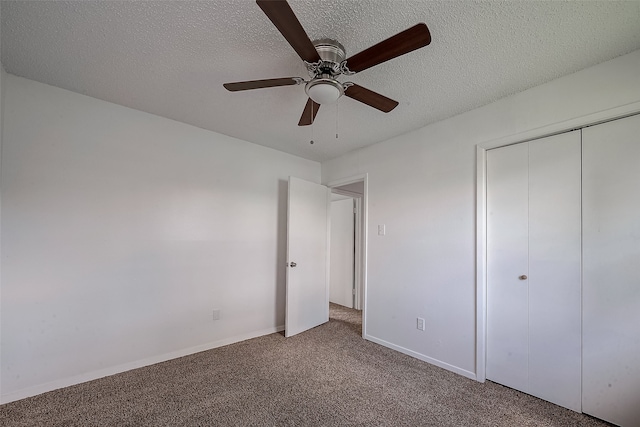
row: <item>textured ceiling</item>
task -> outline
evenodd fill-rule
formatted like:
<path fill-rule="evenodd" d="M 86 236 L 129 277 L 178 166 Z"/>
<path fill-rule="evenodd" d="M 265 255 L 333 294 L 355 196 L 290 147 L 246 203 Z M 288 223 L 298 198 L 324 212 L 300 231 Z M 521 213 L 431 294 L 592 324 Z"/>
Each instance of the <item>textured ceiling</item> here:
<path fill-rule="evenodd" d="M 293 0 L 289 3 L 312 40 L 328 36 L 341 42 L 350 56 L 417 23 L 426 22 L 433 36 L 431 45 L 352 76 L 347 79 L 401 102 L 393 112 L 385 114 L 344 96 L 336 106 L 322 106 L 313 127 L 296 126 L 306 101 L 303 85 L 230 93 L 221 86 L 226 82 L 292 76 L 309 77 L 301 60 L 255 3 L 250 0 L 215 0 L 203 2 L 189 1 L 33 1 L 2 1 L 2 63 L 9 73 L 190 124 L 314 160 L 322 161 L 421 127 L 640 48 L 640 1 L 623 2 L 615 1 L 521 1 L 329 0 Z"/>

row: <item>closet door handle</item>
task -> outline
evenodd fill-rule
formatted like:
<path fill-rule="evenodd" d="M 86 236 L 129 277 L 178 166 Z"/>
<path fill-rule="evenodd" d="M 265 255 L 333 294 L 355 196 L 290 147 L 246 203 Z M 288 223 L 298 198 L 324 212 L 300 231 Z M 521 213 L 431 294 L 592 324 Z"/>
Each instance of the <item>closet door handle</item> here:
<path fill-rule="evenodd" d="M 527 278 L 527 276 L 526 275 L 522 275 L 518 277 L 520 281 L 521 280 L 526 280 Z"/>

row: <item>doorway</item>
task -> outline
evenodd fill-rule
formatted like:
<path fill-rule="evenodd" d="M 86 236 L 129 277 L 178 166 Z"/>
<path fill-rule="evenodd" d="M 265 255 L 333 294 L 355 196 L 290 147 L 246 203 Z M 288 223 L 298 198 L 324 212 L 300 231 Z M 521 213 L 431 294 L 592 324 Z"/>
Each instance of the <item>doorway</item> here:
<path fill-rule="evenodd" d="M 356 291 L 355 274 L 355 240 L 356 220 L 355 199 L 349 196 L 333 193 L 332 192 L 329 217 L 331 222 L 330 233 L 330 247 L 329 302 L 349 308 L 355 308 Z"/>
<path fill-rule="evenodd" d="M 330 265 L 330 301 L 344 307 L 351 308 L 359 311 L 362 317 L 362 336 L 366 336 L 366 280 L 367 202 L 367 176 L 365 174 L 327 184 L 332 194 L 332 209 Z"/>

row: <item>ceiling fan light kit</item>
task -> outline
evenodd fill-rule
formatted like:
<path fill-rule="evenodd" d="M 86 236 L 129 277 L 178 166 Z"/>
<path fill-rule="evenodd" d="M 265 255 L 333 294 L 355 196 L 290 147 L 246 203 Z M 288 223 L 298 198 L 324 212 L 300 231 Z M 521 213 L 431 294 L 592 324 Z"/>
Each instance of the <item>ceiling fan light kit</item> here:
<path fill-rule="evenodd" d="M 305 84 L 305 91 L 309 98 L 298 125 L 303 126 L 312 124 L 320 105 L 334 103 L 343 95 L 387 113 L 397 106 L 398 102 L 351 82 L 340 83 L 336 78 L 341 75 L 351 75 L 428 45 L 431 41 L 430 33 L 425 23 L 420 23 L 389 38 L 347 59 L 345 48 L 337 41 L 325 38 L 312 42 L 306 33 L 286 0 L 257 0 L 256 2 L 304 62 L 311 78 L 309 82 L 299 77 L 295 77 L 228 83 L 223 85 L 228 91 L 238 91 L 273 87 Z"/>
<path fill-rule="evenodd" d="M 325 104 L 334 104 L 344 93 L 344 89 L 342 84 L 336 80 L 331 78 L 317 78 L 306 83 L 305 91 L 310 98 L 317 103 L 322 105 Z"/>

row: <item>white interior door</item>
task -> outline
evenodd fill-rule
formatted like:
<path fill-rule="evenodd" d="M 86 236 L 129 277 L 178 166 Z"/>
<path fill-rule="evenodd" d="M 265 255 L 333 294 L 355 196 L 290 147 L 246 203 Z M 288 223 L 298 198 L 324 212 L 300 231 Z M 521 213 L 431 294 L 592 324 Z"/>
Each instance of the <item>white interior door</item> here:
<path fill-rule="evenodd" d="M 286 301 L 285 336 L 289 337 L 327 322 L 329 318 L 328 255 L 330 191 L 327 187 L 290 176 L 288 194 Z"/>
<path fill-rule="evenodd" d="M 583 392 L 583 412 L 625 427 L 638 426 L 640 421 L 640 266 L 640 181 L 640 117 L 639 115 L 583 129 L 583 136 Z"/>
<path fill-rule="evenodd" d="M 529 311 L 529 393 L 533 395 L 576 411 L 581 412 L 581 142 L 580 131 L 573 131 L 529 142 L 529 275 L 528 283 Z"/>
<path fill-rule="evenodd" d="M 487 348 L 486 378 L 577 411 L 581 409 L 581 199 L 580 131 L 576 131 L 488 151 L 487 156 Z"/>
<path fill-rule="evenodd" d="M 524 392 L 528 391 L 528 282 L 519 278 L 528 275 L 528 145 L 524 143 L 488 151 L 487 156 L 487 340 L 486 378 Z"/>

